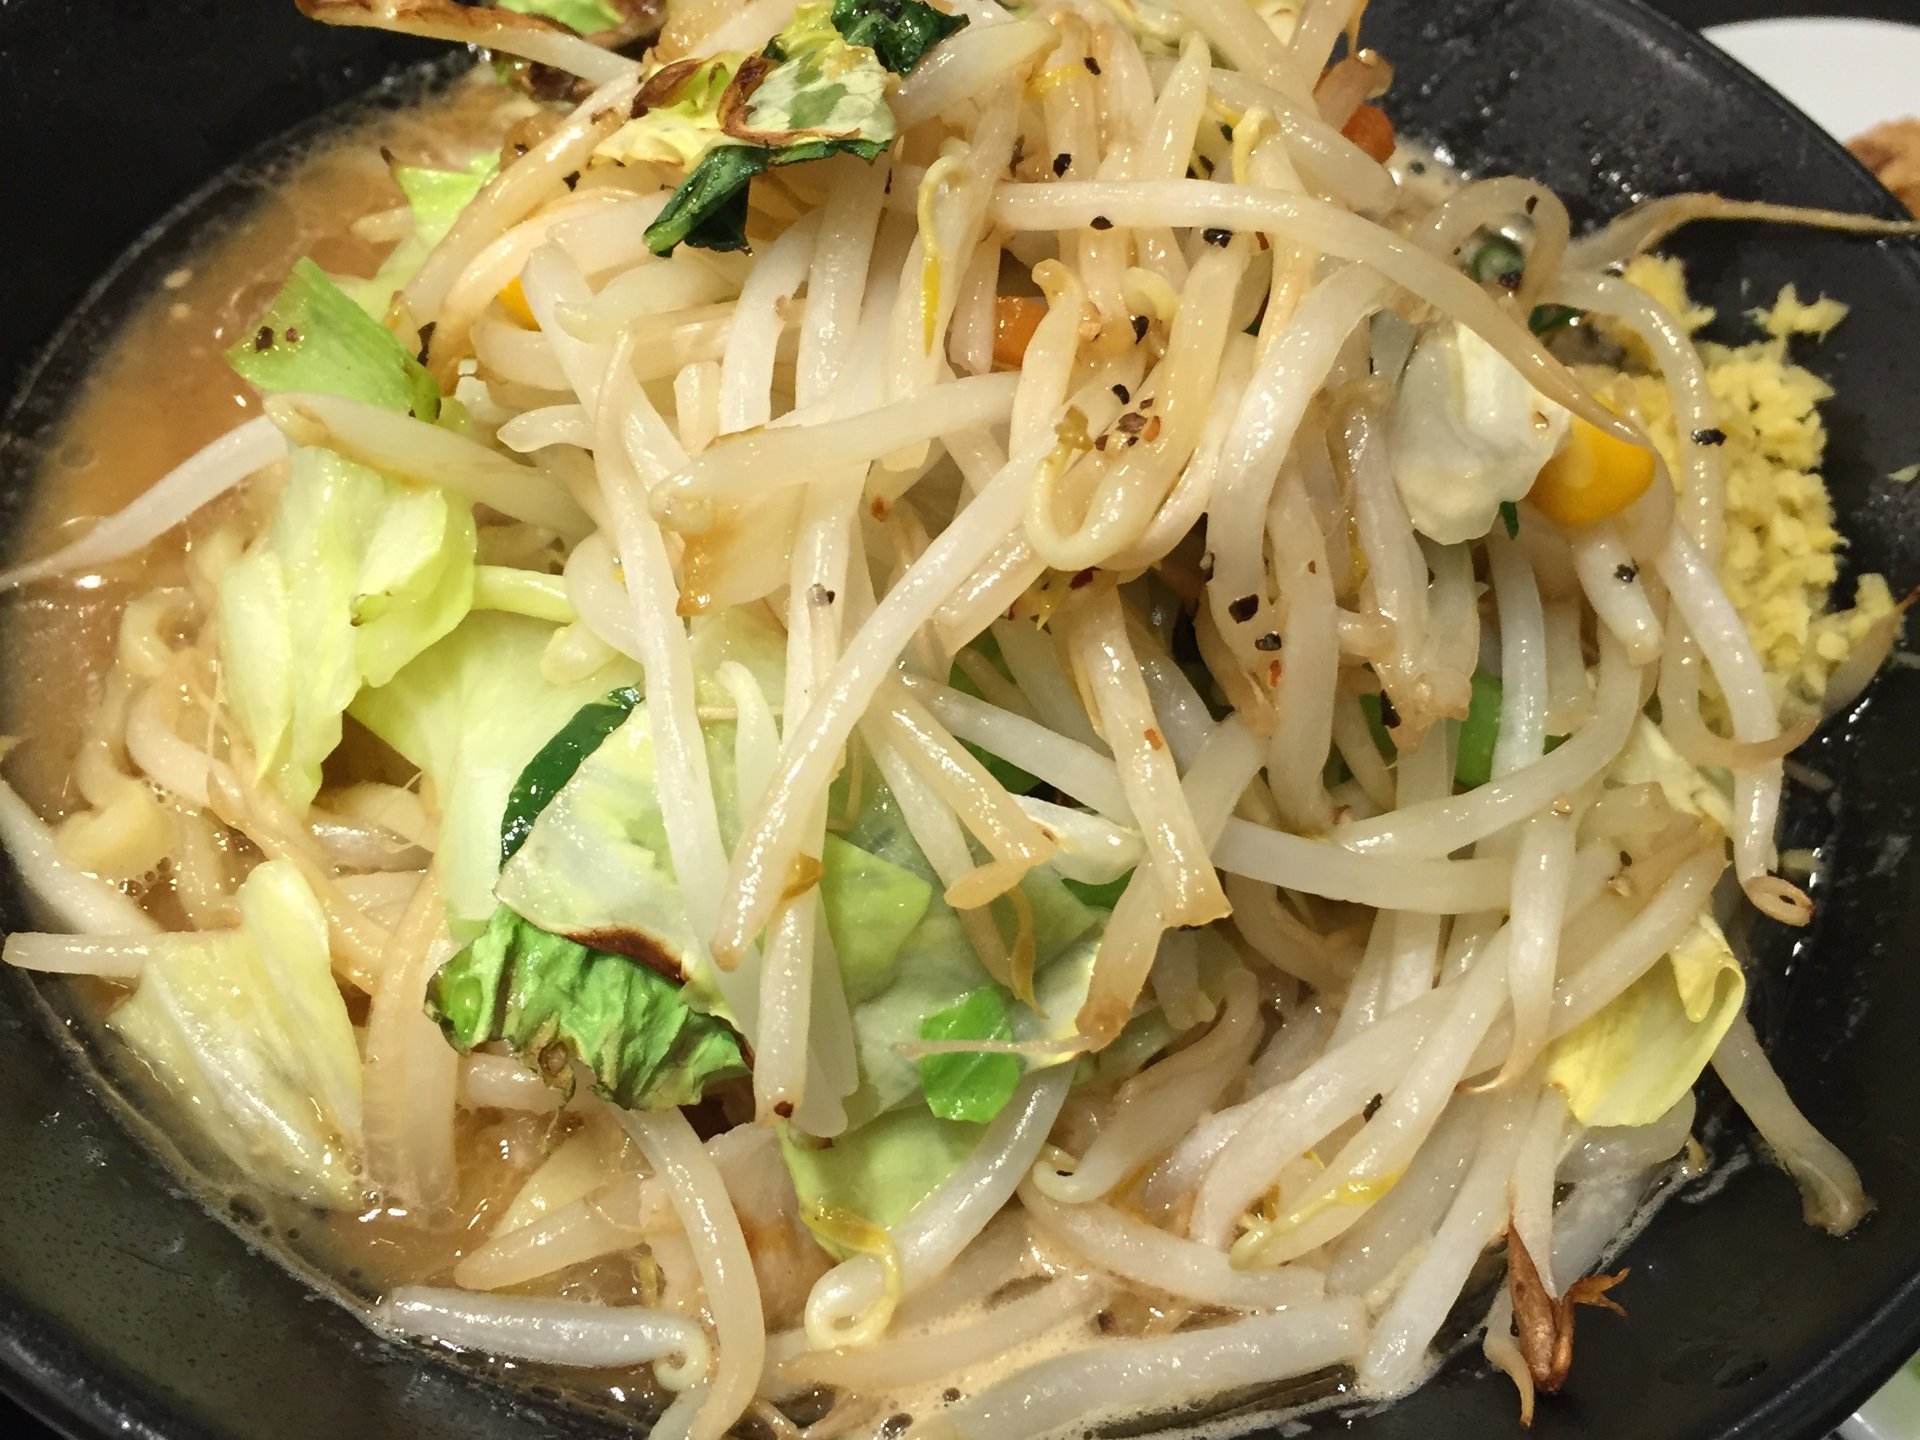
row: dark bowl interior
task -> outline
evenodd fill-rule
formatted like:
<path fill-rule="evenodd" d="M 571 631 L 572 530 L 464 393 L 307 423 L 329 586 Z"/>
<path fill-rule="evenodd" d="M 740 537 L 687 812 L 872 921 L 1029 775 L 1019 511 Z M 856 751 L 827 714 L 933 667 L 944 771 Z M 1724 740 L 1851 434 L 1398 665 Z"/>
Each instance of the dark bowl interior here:
<path fill-rule="evenodd" d="M 1905 945 L 1920 919 L 1920 861 L 1907 850 L 1920 784 L 1908 738 L 1920 729 L 1920 676 L 1898 670 L 1817 741 L 1813 762 L 1839 782 L 1828 798 L 1795 797 L 1794 841 L 1828 846 L 1818 927 L 1797 938 L 1764 927 L 1754 938 L 1755 1000 L 1781 1070 L 1809 1115 L 1857 1161 L 1880 1212 L 1845 1242 L 1805 1227 L 1791 1183 L 1766 1164 L 1744 1163 L 1737 1116 L 1717 1141 L 1731 1161 L 1712 1195 L 1681 1195 L 1628 1250 L 1630 1320 L 1588 1319 L 1568 1392 L 1542 1406 L 1536 1435 L 1672 1440 L 1817 1436 L 1920 1344 L 1920 1113 L 1908 1090 L 1920 977 Z M 28 989 L 9 974 L 0 992 L 0 1386 L 75 1435 L 396 1440 L 620 1433 L 608 1422 L 378 1339 L 304 1283 L 260 1258 L 238 1217 L 210 1215 L 76 1078 Z M 282 0 L 13 1 L 0 7 L 0 133 L 8 136 L 8 301 L 0 307 L 0 387 L 24 395 L 0 444 L 0 505 L 17 514 L 40 435 L 109 321 L 156 278 L 165 255 L 115 263 L 161 216 L 168 231 L 238 213 L 250 192 L 244 180 L 196 188 L 324 111 L 437 54 L 434 48 L 312 26 Z M 1627 0 L 1375 0 L 1368 37 L 1400 66 L 1394 118 L 1478 170 L 1541 176 L 1591 221 L 1645 195 L 1686 188 L 1879 211 L 1891 200 L 1787 105 L 1682 31 Z M 1899 589 L 1920 581 L 1916 493 L 1884 478 L 1920 456 L 1905 362 L 1920 325 L 1920 267 L 1911 248 L 1741 226 L 1696 230 L 1680 245 L 1705 296 L 1734 318 L 1791 279 L 1856 306 L 1835 338 L 1804 357 L 1835 384 L 1829 475 L 1858 567 L 1888 572 Z M 1463 1362 L 1410 1398 L 1375 1415 L 1313 1422 L 1379 1440 L 1452 1440 L 1518 1433 L 1510 1389 Z M 18 915 L 18 894 L 0 890 L 6 916 Z"/>

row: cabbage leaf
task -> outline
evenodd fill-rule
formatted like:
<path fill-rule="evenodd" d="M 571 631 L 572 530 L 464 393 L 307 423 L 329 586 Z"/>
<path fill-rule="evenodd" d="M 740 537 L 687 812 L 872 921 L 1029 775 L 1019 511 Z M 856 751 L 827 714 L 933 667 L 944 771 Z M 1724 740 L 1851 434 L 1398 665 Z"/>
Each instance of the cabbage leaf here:
<path fill-rule="evenodd" d="M 592 35 L 617 28 L 622 23 L 623 15 L 605 0 L 492 0 L 499 8 L 549 19 L 567 27 L 582 35 Z"/>
<path fill-rule="evenodd" d="M 976 1051 L 941 1053 L 921 1057 L 917 1063 L 930 1110 L 946 1120 L 990 1121 L 1009 1102 L 1022 1077 L 1020 1058 L 1010 1053 Z M 955 1004 L 924 1019 L 919 1036 L 926 1041 L 1010 1041 L 1014 1037 L 1009 1015 L 1014 998 L 1002 987 L 990 984 L 974 991 Z"/>
<path fill-rule="evenodd" d="M 342 1208 L 359 1205 L 364 1190 L 357 1177 L 361 1140 L 361 1065 L 351 1020 L 332 975 L 325 915 L 294 864 L 269 861 L 255 867 L 236 894 L 241 926 L 233 931 L 202 931 L 155 938 L 135 993 L 109 1015 L 107 1023 L 149 1067 L 209 1138 L 252 1180 L 274 1191 L 315 1205 Z"/>
<path fill-rule="evenodd" d="M 1562 1091 L 1575 1118 L 1587 1126 L 1639 1126 L 1654 1123 L 1690 1090 L 1743 1005 L 1746 988 L 1744 972 L 1716 921 L 1703 914 L 1670 954 L 1604 1008 L 1557 1041 L 1547 1059 L 1547 1080 Z"/>
<path fill-rule="evenodd" d="M 548 623 L 500 612 L 477 612 L 381 686 L 363 691 L 352 704 L 353 716 L 428 776 L 442 821 L 434 865 L 456 939 L 473 938 L 493 917 L 495 878 L 500 866 L 502 817 L 517 781 L 531 760 L 582 706 L 639 679 L 639 667 L 621 658 L 584 680 L 554 686 L 541 675 L 541 658 L 555 627 Z"/>
<path fill-rule="evenodd" d="M 307 257 L 299 260 L 257 328 L 225 352 L 231 368 L 264 393 L 308 391 L 342 396 L 432 421 L 438 418 L 442 402 L 439 389 L 420 361 L 389 331 Z"/>
<path fill-rule="evenodd" d="M 748 1073 L 739 1038 L 724 1023 L 687 1005 L 679 984 L 627 956 L 594 949 L 543 931 L 502 905 L 482 934 L 441 968 L 429 986 L 428 1013 L 439 1022 L 454 1047 L 464 1053 L 499 1040 L 562 1092 L 572 1091 L 571 1060 L 584 1064 L 593 1076 L 596 1093 L 629 1109 L 655 1109 L 696 1103 L 716 1082 Z"/>
<path fill-rule="evenodd" d="M 596 149 L 595 161 L 620 164 L 653 163 L 682 167 L 688 174 L 646 233 L 654 252 L 667 255 L 682 243 L 713 250 L 745 250 L 749 185 L 770 168 L 850 153 L 872 162 L 893 142 L 896 124 L 887 100 L 893 75 L 910 72 L 931 45 L 967 22 L 915 0 L 812 0 L 799 6 L 792 21 L 758 56 L 733 52 L 660 66 L 643 84 L 633 117 Z"/>
<path fill-rule="evenodd" d="M 265 537 L 221 577 L 216 600 L 223 682 L 240 730 L 252 750 L 257 769 L 286 799 L 303 809 L 320 787 L 322 761 L 342 740 L 342 716 L 363 686 L 380 686 L 459 624 L 471 603 L 476 535 L 470 508 L 439 489 L 409 487 L 324 450 L 301 447 L 292 454 L 289 477 Z"/>
<path fill-rule="evenodd" d="M 836 1236 L 837 1226 L 820 1222 L 826 1216 L 855 1216 L 882 1228 L 897 1225 L 975 1151 L 985 1131 L 985 1125 L 939 1118 L 923 1104 L 890 1112 L 840 1136 L 829 1145 L 815 1145 L 785 1126 L 781 1127 L 783 1154 L 801 1202 L 801 1213 L 820 1242 L 839 1259 L 850 1252 Z"/>
<path fill-rule="evenodd" d="M 498 169 L 498 153 L 489 151 L 476 156 L 462 169 L 452 170 L 395 164 L 391 173 L 412 211 L 413 231 L 395 245 L 371 278 L 342 277 L 338 281 L 340 288 L 377 321 L 384 318 L 396 293 L 411 282 L 430 253 Z"/>
<path fill-rule="evenodd" d="M 656 787 L 651 722 L 643 702 L 587 756 L 543 809 L 500 873 L 495 893 L 499 901 L 547 932 L 634 958 L 686 983 L 697 1006 L 730 1019 L 699 936 L 694 933 L 672 865 Z M 846 1102 L 851 1125 L 923 1098 L 921 1068 L 898 1049 L 921 1039 L 923 1022 L 992 983 L 885 786 L 867 783 L 851 826 L 826 838 L 818 891 L 852 1015 L 861 1084 Z M 1059 1038 L 1072 1033 L 1106 911 L 1081 901 L 1049 866 L 1025 876 L 1020 888 L 1033 919 L 1040 1014 L 1021 1006 L 1011 1020 L 1014 1039 Z M 732 725 L 717 722 L 702 729 L 724 839 L 731 843 L 739 828 Z M 729 650 L 694 642 L 703 659 L 751 650 L 752 637 L 741 634 Z"/>

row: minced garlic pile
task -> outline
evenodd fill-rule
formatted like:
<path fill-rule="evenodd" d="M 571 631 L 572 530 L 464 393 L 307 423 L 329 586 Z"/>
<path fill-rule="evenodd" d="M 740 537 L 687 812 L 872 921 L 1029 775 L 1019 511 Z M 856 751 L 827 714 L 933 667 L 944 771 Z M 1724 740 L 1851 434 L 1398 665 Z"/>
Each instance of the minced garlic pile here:
<path fill-rule="evenodd" d="M 1828 611 L 1844 539 L 1834 528 L 1831 502 L 1820 472 L 1828 436 L 1818 407 L 1834 393 L 1820 378 L 1791 360 L 1788 347 L 1793 336 L 1823 337 L 1845 318 L 1846 307 L 1828 298 L 1807 303 L 1788 285 L 1771 308 L 1751 313 L 1766 338 L 1733 348 L 1708 342 L 1700 347 L 1726 436 L 1727 538 L 1720 565 L 1721 581 L 1748 625 L 1787 719 L 1817 712 L 1833 670 L 1895 603 L 1883 575 L 1859 575 L 1852 608 Z M 1692 331 L 1712 322 L 1715 312 L 1691 303 L 1679 261 L 1643 255 L 1629 266 L 1625 277 L 1651 294 Z M 1628 377 L 1630 401 L 1671 469 L 1677 469 L 1677 434 L 1664 380 L 1642 372 Z M 1710 717 L 1719 708 L 1710 688 L 1701 698 Z M 1628 346 L 1628 361 L 1645 367 L 1647 355 Z"/>

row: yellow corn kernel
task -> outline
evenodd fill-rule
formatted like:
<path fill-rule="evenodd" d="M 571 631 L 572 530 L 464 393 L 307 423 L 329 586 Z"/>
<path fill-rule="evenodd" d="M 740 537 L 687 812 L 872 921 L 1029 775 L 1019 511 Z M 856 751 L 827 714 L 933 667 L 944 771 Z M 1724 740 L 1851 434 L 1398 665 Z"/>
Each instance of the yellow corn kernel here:
<path fill-rule="evenodd" d="M 509 317 L 522 327 L 530 330 L 538 328 L 538 323 L 529 306 L 520 279 L 516 277 L 500 290 L 496 298 Z"/>
<path fill-rule="evenodd" d="M 1589 525 L 1623 511 L 1647 491 L 1655 476 L 1655 457 L 1650 450 L 1623 441 L 1574 415 L 1565 445 L 1541 470 L 1527 498 L 1548 518 L 1561 525 Z"/>

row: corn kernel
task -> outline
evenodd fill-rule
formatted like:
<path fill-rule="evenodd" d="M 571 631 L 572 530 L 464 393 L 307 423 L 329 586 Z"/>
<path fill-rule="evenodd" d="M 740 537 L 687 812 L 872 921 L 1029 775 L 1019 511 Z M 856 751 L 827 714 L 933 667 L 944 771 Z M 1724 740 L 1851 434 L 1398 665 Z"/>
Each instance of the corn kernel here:
<path fill-rule="evenodd" d="M 1621 440 L 1574 415 L 1566 444 L 1541 470 L 1527 498 L 1552 521 L 1564 525 L 1589 525 L 1623 511 L 1649 489 L 1655 475 L 1655 459 L 1652 451 Z"/>
<path fill-rule="evenodd" d="M 538 329 L 538 323 L 529 306 L 520 280 L 517 276 L 501 289 L 496 298 L 509 317 L 524 329 Z"/>

